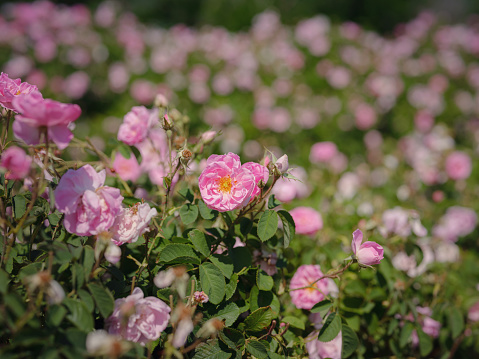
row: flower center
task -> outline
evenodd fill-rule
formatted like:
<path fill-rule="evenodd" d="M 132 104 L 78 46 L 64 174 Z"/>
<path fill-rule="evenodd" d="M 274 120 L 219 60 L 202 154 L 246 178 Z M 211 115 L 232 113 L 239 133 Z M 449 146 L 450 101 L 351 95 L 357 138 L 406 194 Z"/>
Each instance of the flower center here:
<path fill-rule="evenodd" d="M 218 181 L 218 183 L 219 191 L 224 193 L 228 192 L 228 194 L 231 190 L 232 186 L 232 182 L 230 176 L 226 176 L 222 178 Z"/>

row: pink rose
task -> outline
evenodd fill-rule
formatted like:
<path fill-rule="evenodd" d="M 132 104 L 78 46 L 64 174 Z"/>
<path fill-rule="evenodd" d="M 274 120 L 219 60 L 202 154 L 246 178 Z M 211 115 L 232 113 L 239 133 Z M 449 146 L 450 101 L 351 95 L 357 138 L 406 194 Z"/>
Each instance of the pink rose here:
<path fill-rule="evenodd" d="M 6 168 L 5 179 L 24 179 L 29 173 L 32 161 L 32 158 L 25 153 L 20 147 L 12 146 L 4 151 L 1 157 L 0 167 Z"/>
<path fill-rule="evenodd" d="M 321 229 L 323 228 L 323 221 L 320 213 L 310 207 L 297 207 L 290 211 L 291 216 L 292 216 L 295 223 L 296 229 L 296 234 L 301 234 L 313 236 Z"/>
<path fill-rule="evenodd" d="M 276 198 L 282 202 L 289 202 L 296 198 L 302 198 L 307 196 L 311 192 L 307 184 L 307 174 L 305 170 L 300 167 L 296 167 L 288 172 L 300 180 L 295 180 L 284 178 L 280 178 L 276 183 L 271 192 L 276 196 Z"/>
<path fill-rule="evenodd" d="M 454 206 L 448 209 L 445 215 L 441 217 L 438 224 L 433 227 L 433 236 L 449 241 L 456 242 L 459 238 L 467 235 L 473 231 L 477 224 L 477 215 L 475 211 L 469 208 Z"/>
<path fill-rule="evenodd" d="M 329 294 L 329 289 L 330 287 L 327 278 L 317 281 L 317 280 L 323 276 L 319 265 L 301 265 L 292 278 L 290 284 L 290 293 L 292 302 L 297 308 L 310 310 L 317 303 L 325 299 L 325 296 Z M 312 286 L 311 288 L 297 289 L 302 287 Z"/>
<path fill-rule="evenodd" d="M 157 215 L 157 209 L 149 207 L 148 203 L 138 203 L 127 209 L 123 208 L 118 216 L 115 220 L 115 222 L 112 228 L 113 236 L 112 240 L 117 246 L 125 243 L 135 243 L 141 235 L 148 231 L 149 222 L 153 217 Z"/>
<path fill-rule="evenodd" d="M 77 170 L 69 170 L 64 174 L 55 190 L 55 203 L 59 211 L 65 214 L 64 223 L 67 231 L 81 236 L 96 235 L 111 228 L 117 215 L 120 213 L 123 198 L 120 194 L 120 189 L 109 187 L 104 185 L 106 175 L 104 170 L 98 173 L 90 165 L 86 165 Z"/>
<path fill-rule="evenodd" d="M 8 74 L 2 72 L 0 75 L 0 105 L 7 109 L 11 110 L 15 110 L 12 104 L 13 99 L 16 97 L 31 93 L 34 91 L 38 90 L 37 87 L 26 82 L 21 83 L 21 79 L 10 79 Z"/>
<path fill-rule="evenodd" d="M 170 318 L 170 307 L 158 298 L 150 296 L 145 298 L 141 288 L 135 288 L 130 296 L 120 299 L 115 299 L 115 308 L 112 315 L 106 321 L 106 326 L 109 333 L 130 341 L 144 345 L 149 342 L 158 339 L 167 326 Z"/>
<path fill-rule="evenodd" d="M 352 246 L 352 250 L 358 262 L 361 264 L 369 266 L 379 264 L 384 257 L 383 253 L 384 253 L 383 247 L 375 242 L 369 241 L 362 243 L 363 237 L 361 230 L 357 229 L 353 234 Z"/>
<path fill-rule="evenodd" d="M 81 110 L 79 106 L 75 104 L 65 104 L 49 99 L 44 99 L 40 93 L 36 91 L 28 95 L 18 96 L 13 99 L 12 104 L 14 108 L 20 115 L 16 116 L 12 126 L 15 136 L 21 139 L 30 145 L 35 145 L 39 143 L 41 134 L 40 131 L 42 127 L 46 127 L 48 132 L 48 138 L 54 142 L 60 150 L 66 148 L 73 137 L 73 135 L 70 129 L 71 123 L 75 121 L 81 114 Z"/>
<path fill-rule="evenodd" d="M 278 170 L 281 174 L 283 174 L 288 170 L 289 166 L 288 156 L 285 154 L 276 161 L 275 165 Z"/>
<path fill-rule="evenodd" d="M 327 163 L 331 161 L 338 152 L 337 147 L 333 142 L 326 141 L 324 142 L 319 142 L 313 145 L 311 149 L 310 155 L 310 159 L 311 163 Z"/>
<path fill-rule="evenodd" d="M 448 177 L 454 180 L 459 180 L 466 179 L 471 175 L 472 165 L 470 157 L 466 153 L 459 151 L 455 151 L 448 156 L 445 163 L 445 169 Z"/>
<path fill-rule="evenodd" d="M 252 197 L 254 192 L 258 189 L 255 176 L 249 169 L 242 167 L 239 156 L 233 153 L 229 153 L 225 155 L 212 155 L 208 158 L 206 167 L 201 174 L 199 178 L 199 186 L 202 197 L 208 207 L 223 212 L 242 208 L 247 205 Z"/>
<path fill-rule="evenodd" d="M 129 145 L 134 145 L 144 141 L 147 137 L 149 129 L 152 128 L 155 123 L 159 121 L 158 113 L 158 109 L 150 110 L 143 106 L 134 106 L 124 117 L 124 122 L 120 127 L 118 133 L 118 140 L 119 140 Z"/>
<path fill-rule="evenodd" d="M 248 169 L 254 176 L 256 185 L 257 185 L 260 180 L 264 180 L 265 185 L 268 180 L 269 176 L 269 171 L 266 167 L 254 162 L 248 162 L 244 164 L 243 164 L 242 168 L 244 169 Z M 253 198 L 260 194 L 260 187 L 256 186 L 255 187 L 252 193 L 251 198 Z"/>
<path fill-rule="evenodd" d="M 128 180 L 135 181 L 139 178 L 141 174 L 141 170 L 137 160 L 135 156 L 131 153 L 129 159 L 124 158 L 121 153 L 117 153 L 114 160 L 113 164 L 113 168 L 120 178 L 126 181 Z"/>
<path fill-rule="evenodd" d="M 336 337 L 332 340 L 328 342 L 322 342 L 317 339 L 318 335 L 318 331 L 313 331 L 309 336 L 305 338 L 306 345 L 306 349 L 308 353 L 308 359 L 323 359 L 327 358 L 334 359 L 341 359 L 342 343 L 342 332 L 340 331 Z"/>
<path fill-rule="evenodd" d="M 477 302 L 469 309 L 468 314 L 468 319 L 473 322 L 478 322 L 479 320 L 479 302 Z"/>

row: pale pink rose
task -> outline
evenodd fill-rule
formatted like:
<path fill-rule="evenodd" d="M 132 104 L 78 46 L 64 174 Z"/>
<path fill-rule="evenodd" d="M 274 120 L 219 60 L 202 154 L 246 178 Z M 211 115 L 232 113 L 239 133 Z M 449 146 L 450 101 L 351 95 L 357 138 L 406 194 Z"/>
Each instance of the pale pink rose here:
<path fill-rule="evenodd" d="M 26 82 L 21 83 L 21 79 L 10 79 L 8 74 L 2 72 L 0 75 L 0 105 L 7 109 L 11 110 L 15 110 L 12 104 L 13 99 L 16 97 L 31 93 L 32 92 L 38 90 L 37 87 Z"/>
<path fill-rule="evenodd" d="M 134 145 L 143 142 L 147 137 L 149 131 L 159 120 L 158 113 L 158 109 L 150 110 L 143 106 L 135 106 L 124 116 L 124 120 L 118 131 L 118 140 L 119 140 L 129 145 Z"/>
<path fill-rule="evenodd" d="M 360 103 L 355 110 L 355 119 L 356 127 L 361 130 L 367 130 L 375 124 L 377 120 L 377 116 L 375 111 L 373 107 L 364 103 Z"/>
<path fill-rule="evenodd" d="M 416 113 L 414 118 L 414 122 L 416 129 L 420 132 L 425 133 L 429 132 L 432 128 L 434 124 L 434 116 L 429 112 L 425 110 L 421 110 Z"/>
<path fill-rule="evenodd" d="M 297 308 L 309 310 L 317 303 L 325 299 L 325 298 L 329 293 L 329 287 L 327 278 L 317 281 L 317 280 L 323 276 L 319 265 L 301 265 L 292 278 L 290 284 L 290 293 L 292 302 Z M 311 286 L 315 288 L 296 289 L 297 288 L 301 288 Z"/>
<path fill-rule="evenodd" d="M 88 235 L 95 235 L 108 230 L 113 226 L 116 217 L 120 212 L 123 198 L 120 194 L 120 189 L 109 187 L 104 185 L 106 175 L 104 170 L 98 173 L 90 165 L 86 165 L 77 170 L 69 170 L 64 174 L 55 190 L 55 203 L 58 210 L 65 214 L 64 220 L 64 224 L 67 231 L 81 236 Z"/>
<path fill-rule="evenodd" d="M 139 103 L 143 105 L 148 105 L 153 102 L 157 92 L 156 85 L 151 82 L 147 80 L 141 79 L 137 79 L 131 84 L 130 91 L 130 95 Z M 138 59 L 142 61 L 141 58 Z"/>
<path fill-rule="evenodd" d="M 120 154 L 122 153 L 117 153 L 114 160 L 113 164 L 113 168 L 120 178 L 126 181 L 128 180 L 135 181 L 139 178 L 141 174 L 141 170 L 137 160 L 134 154 L 130 153 L 130 158 L 126 159 Z"/>
<path fill-rule="evenodd" d="M 342 343 L 342 332 L 340 331 L 336 337 L 332 340 L 328 342 L 322 342 L 317 339 L 318 335 L 318 331 L 313 331 L 309 336 L 305 338 L 306 348 L 308 355 L 308 359 L 341 359 Z"/>
<path fill-rule="evenodd" d="M 280 178 L 276 183 L 271 192 L 276 196 L 276 198 L 282 202 L 289 202 L 296 198 L 303 198 L 309 195 L 310 190 L 307 184 L 307 174 L 305 170 L 301 167 L 296 167 L 288 172 L 299 180 L 295 180 L 286 178 Z"/>
<path fill-rule="evenodd" d="M 384 211 L 382 218 L 383 223 L 385 227 L 386 232 L 384 234 L 385 236 L 389 234 L 400 235 L 398 236 L 406 237 L 411 234 L 411 227 L 409 223 L 409 213 L 400 207 L 395 207 L 395 208 Z"/>
<path fill-rule="evenodd" d="M 106 321 L 106 326 L 109 333 L 130 341 L 144 345 L 147 343 L 158 339 L 167 326 L 169 321 L 171 308 L 158 298 L 150 296 L 145 298 L 141 288 L 135 288 L 130 296 L 120 299 L 115 299 L 115 308 L 112 315 Z"/>
<path fill-rule="evenodd" d="M 248 204 L 254 193 L 257 188 L 255 176 L 249 169 L 242 167 L 239 156 L 230 152 L 225 155 L 212 155 L 208 158 L 206 167 L 199 177 L 199 186 L 202 197 L 208 207 L 222 212 L 229 211 L 241 208 Z"/>
<path fill-rule="evenodd" d="M 79 106 L 75 104 L 65 104 L 49 99 L 44 99 L 40 93 L 36 91 L 26 95 L 18 96 L 13 99 L 12 104 L 16 112 L 20 114 L 16 116 L 12 126 L 15 136 L 21 139 L 30 145 L 34 145 L 39 144 L 42 127 L 46 127 L 48 132 L 48 139 L 52 141 L 61 149 L 66 148 L 73 137 L 70 127 L 72 123 L 80 116 L 81 110 Z"/>
<path fill-rule="evenodd" d="M 121 253 L 122 255 L 121 249 L 120 247 L 114 244 L 110 244 L 107 248 L 104 254 L 106 260 L 113 264 L 114 264 L 118 263 L 121 258 Z"/>
<path fill-rule="evenodd" d="M 122 209 L 120 214 L 116 217 L 115 222 L 112 228 L 113 237 L 112 240 L 117 246 L 125 243 L 133 243 L 137 241 L 140 236 L 149 230 L 149 223 L 152 218 L 157 215 L 157 210 L 154 208 L 150 208 L 149 203 L 137 203 L 131 207 Z"/>
<path fill-rule="evenodd" d="M 254 162 L 248 162 L 244 164 L 243 164 L 242 168 L 244 168 L 248 170 L 254 175 L 256 184 L 257 185 L 260 180 L 263 180 L 265 184 L 267 183 L 269 176 L 269 172 L 267 168 L 266 167 Z M 251 198 L 255 198 L 259 193 L 260 195 L 260 188 L 256 185 L 255 187 L 251 195 Z"/>
<path fill-rule="evenodd" d="M 353 234 L 352 246 L 352 250 L 357 260 L 361 264 L 367 265 L 369 266 L 377 264 L 384 258 L 384 251 L 382 247 L 375 242 L 369 241 L 362 243 L 363 239 L 363 233 L 358 228 Z"/>
<path fill-rule="evenodd" d="M 468 319 L 472 322 L 478 322 L 479 320 L 479 302 L 477 302 L 469 309 L 468 314 Z"/>
<path fill-rule="evenodd" d="M 459 180 L 466 179 L 470 176 L 472 169 L 472 165 L 470 157 L 466 153 L 459 151 L 455 151 L 448 156 L 445 163 L 445 169 L 448 177 L 454 180 Z"/>
<path fill-rule="evenodd" d="M 323 228 L 323 221 L 320 213 L 310 207 L 297 207 L 290 211 L 290 213 L 295 223 L 296 231 L 297 234 L 301 234 L 313 236 L 321 229 Z"/>
<path fill-rule="evenodd" d="M 439 332 L 441 327 L 441 323 L 427 316 L 423 319 L 422 325 L 422 329 L 425 333 L 434 338 L 436 338 L 439 336 Z"/>
<path fill-rule="evenodd" d="M 5 150 L 1 156 L 0 168 L 1 166 L 6 170 L 5 177 L 7 179 L 24 179 L 29 173 L 32 162 L 32 158 L 26 154 L 24 150 L 16 146 L 12 146 Z"/>
<path fill-rule="evenodd" d="M 332 142 L 326 141 L 324 142 L 319 142 L 313 145 L 311 149 L 310 155 L 310 159 L 311 163 L 327 163 L 331 161 L 338 152 L 336 145 Z"/>
<path fill-rule="evenodd" d="M 457 206 L 449 207 L 445 215 L 441 217 L 438 224 L 433 227 L 433 236 L 449 241 L 456 242 L 459 238 L 470 234 L 475 228 L 477 224 L 477 215 L 475 211 L 469 208 Z"/>

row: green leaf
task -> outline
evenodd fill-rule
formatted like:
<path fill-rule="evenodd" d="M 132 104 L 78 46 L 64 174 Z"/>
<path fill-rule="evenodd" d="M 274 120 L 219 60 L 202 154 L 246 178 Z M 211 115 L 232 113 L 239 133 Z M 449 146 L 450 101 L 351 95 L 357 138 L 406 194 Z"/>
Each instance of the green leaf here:
<path fill-rule="evenodd" d="M 233 273 L 234 267 L 233 263 L 230 257 L 224 255 L 214 254 L 209 258 L 214 265 L 218 267 L 226 278 L 230 279 Z"/>
<path fill-rule="evenodd" d="M 226 287 L 225 280 L 224 276 L 218 267 L 211 263 L 206 262 L 206 263 L 201 264 L 199 268 L 200 280 L 203 291 L 208 295 L 209 301 L 213 304 L 219 304 L 223 300 L 225 293 Z"/>
<path fill-rule="evenodd" d="M 256 310 L 251 313 L 245 320 L 245 324 L 246 330 L 254 332 L 261 331 L 269 327 L 274 316 L 273 310 L 269 307 L 263 307 Z"/>
<path fill-rule="evenodd" d="M 13 208 L 14 218 L 19 219 L 25 214 L 26 210 L 26 205 L 27 201 L 25 197 L 22 195 L 15 195 L 13 198 Z"/>
<path fill-rule="evenodd" d="M 245 344 L 245 339 L 243 334 L 239 331 L 235 329 L 229 328 L 224 328 L 219 334 L 219 336 L 220 340 L 224 342 L 230 348 L 235 350 L 244 346 Z"/>
<path fill-rule="evenodd" d="M 291 327 L 297 328 L 303 330 L 305 329 L 305 326 L 304 321 L 299 318 L 295 316 L 286 316 L 280 321 L 287 323 L 289 323 Z"/>
<path fill-rule="evenodd" d="M 83 289 L 79 289 L 77 292 L 81 300 L 86 306 L 92 314 L 95 308 L 95 303 L 93 298 L 88 291 L 87 291 Z"/>
<path fill-rule="evenodd" d="M 10 281 L 10 279 L 7 273 L 2 269 L 0 269 L 0 293 L 4 294 L 6 293 L 8 288 L 8 284 Z"/>
<path fill-rule="evenodd" d="M 204 233 L 197 229 L 194 229 L 188 233 L 188 236 L 190 240 L 198 251 L 206 257 L 210 255 L 211 251 L 210 249 L 210 245 L 208 242 L 207 238 L 204 234 Z"/>
<path fill-rule="evenodd" d="M 453 339 L 457 338 L 463 331 L 464 329 L 464 320 L 461 312 L 458 308 L 454 307 L 453 307 L 449 309 L 448 318 L 449 325 L 451 329 Z"/>
<path fill-rule="evenodd" d="M 332 312 L 327 318 L 324 325 L 321 329 L 318 336 L 318 340 L 322 342 L 328 342 L 336 338 L 341 329 L 341 320 L 339 316 L 336 312 Z"/>
<path fill-rule="evenodd" d="M 194 199 L 194 193 L 188 188 L 184 188 L 180 190 L 179 189 L 178 193 L 187 200 L 192 203 L 193 203 Z"/>
<path fill-rule="evenodd" d="M 243 217 L 240 221 L 240 231 L 243 236 L 245 236 L 249 233 L 250 233 L 253 227 L 253 220 L 252 222 L 249 218 Z"/>
<path fill-rule="evenodd" d="M 258 288 L 263 291 L 269 291 L 273 288 L 274 284 L 274 281 L 272 277 L 262 270 L 258 270 L 257 273 L 256 280 Z"/>
<path fill-rule="evenodd" d="M 238 306 L 234 303 L 230 303 L 226 304 L 224 303 L 217 309 L 215 309 L 215 314 L 211 316 L 213 317 L 221 320 L 225 319 L 225 325 L 228 327 L 234 324 L 235 320 L 236 321 L 240 314 L 240 310 Z"/>
<path fill-rule="evenodd" d="M 179 211 L 180 216 L 182 221 L 185 225 L 189 225 L 195 221 L 198 215 L 198 208 L 197 206 L 193 204 L 187 203 L 182 206 Z"/>
<path fill-rule="evenodd" d="M 421 356 L 425 357 L 426 356 L 432 351 L 433 347 L 433 341 L 431 337 L 425 333 L 422 329 L 418 327 L 416 330 L 418 335 L 420 352 Z"/>
<path fill-rule="evenodd" d="M 295 233 L 295 223 L 290 213 L 284 210 L 281 210 L 276 213 L 278 214 L 283 226 L 284 240 L 284 248 L 288 247 L 290 242 L 294 239 Z"/>
<path fill-rule="evenodd" d="M 64 318 L 67 312 L 67 310 L 64 306 L 56 305 L 52 305 L 48 310 L 46 316 L 46 321 L 50 327 L 54 328 L 60 325 L 60 324 Z"/>
<path fill-rule="evenodd" d="M 246 344 L 246 350 L 255 357 L 261 359 L 263 359 L 268 358 L 268 351 L 265 345 L 262 343 L 258 341 L 252 340 Z"/>
<path fill-rule="evenodd" d="M 119 144 L 117 147 L 118 152 L 126 159 L 129 159 L 131 155 L 131 151 L 129 147 L 130 146 L 128 146 L 124 144 Z"/>
<path fill-rule="evenodd" d="M 97 307 L 100 313 L 104 318 L 108 318 L 113 311 L 114 307 L 114 298 L 109 290 L 100 285 L 95 283 L 92 283 L 87 286 L 93 297 L 95 301 Z"/>
<path fill-rule="evenodd" d="M 281 202 L 276 199 L 274 194 L 273 194 L 269 197 L 268 202 L 268 209 L 273 209 L 281 205 Z"/>
<path fill-rule="evenodd" d="M 399 344 L 400 348 L 404 348 L 409 341 L 411 337 L 412 332 L 414 329 L 414 327 L 412 323 L 411 322 L 407 322 L 402 328 L 399 339 Z"/>
<path fill-rule="evenodd" d="M 62 214 L 59 212 L 55 211 L 55 213 L 52 213 L 48 215 L 48 219 L 51 226 L 55 227 L 59 222 Z"/>
<path fill-rule="evenodd" d="M 87 333 L 93 331 L 93 318 L 91 314 L 88 310 L 85 304 L 79 301 L 74 300 L 70 298 L 66 298 L 63 302 L 68 308 L 70 312 L 66 317 L 79 329 Z"/>
<path fill-rule="evenodd" d="M 236 290 L 238 280 L 238 276 L 236 273 L 232 275 L 230 280 L 226 285 L 225 296 L 225 300 L 229 300 L 234 294 Z"/>
<path fill-rule="evenodd" d="M 168 263 L 175 261 L 176 262 L 184 262 L 186 261 L 195 264 L 200 264 L 200 260 L 190 245 L 184 244 L 169 244 L 164 247 L 159 256 L 159 262 L 163 262 Z"/>
<path fill-rule="evenodd" d="M 324 300 L 314 305 L 311 310 L 311 313 L 321 313 L 321 315 L 323 318 L 332 306 L 333 303 L 329 300 Z"/>
<path fill-rule="evenodd" d="M 232 354 L 231 353 L 227 353 L 222 350 L 218 344 L 218 342 L 213 343 L 215 344 L 210 343 L 206 343 L 202 345 L 198 346 L 193 357 L 193 359 L 228 359 L 230 358 Z"/>
<path fill-rule="evenodd" d="M 206 220 L 210 220 L 214 219 L 218 212 L 215 210 L 208 208 L 204 202 L 205 201 L 199 200 L 198 203 L 199 211 L 202 217 Z"/>
<path fill-rule="evenodd" d="M 236 248 L 231 248 L 228 250 L 229 254 L 229 256 L 232 260 L 234 265 L 234 271 L 237 272 L 241 271 L 244 268 L 250 267 L 252 264 L 252 257 L 251 253 L 249 249 L 245 247 L 238 247 Z"/>
<path fill-rule="evenodd" d="M 342 358 L 346 358 L 353 354 L 355 352 L 359 345 L 359 340 L 356 334 L 353 329 L 352 329 L 348 326 L 344 324 L 343 324 L 341 329 L 342 335 Z"/>
<path fill-rule="evenodd" d="M 264 242 L 271 238 L 276 232 L 278 225 L 278 216 L 276 212 L 272 210 L 266 210 L 261 216 L 258 224 L 258 228 L 257 232 L 260 239 Z"/>

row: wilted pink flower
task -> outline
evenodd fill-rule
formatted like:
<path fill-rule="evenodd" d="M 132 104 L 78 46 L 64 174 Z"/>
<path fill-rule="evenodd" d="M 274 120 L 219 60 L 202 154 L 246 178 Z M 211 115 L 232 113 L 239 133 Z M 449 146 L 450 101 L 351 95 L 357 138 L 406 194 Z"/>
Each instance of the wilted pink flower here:
<path fill-rule="evenodd" d="M 114 160 L 113 164 L 113 168 L 120 178 L 126 181 L 127 180 L 135 181 L 139 178 L 141 174 L 141 170 L 137 160 L 134 154 L 130 153 L 130 158 L 128 159 L 124 158 L 121 153 L 117 153 Z"/>
<path fill-rule="evenodd" d="M 158 339 L 167 326 L 170 318 L 170 307 L 158 298 L 152 296 L 144 298 L 144 294 L 140 288 L 135 288 L 130 296 L 120 299 L 115 299 L 115 308 L 112 315 L 106 321 L 106 326 L 109 333 L 130 341 L 139 343 L 143 345 L 151 341 Z"/>
<path fill-rule="evenodd" d="M 296 229 L 296 234 L 301 234 L 313 236 L 315 234 L 321 229 L 323 228 L 323 221 L 320 213 L 310 207 L 297 207 L 290 211 L 291 216 L 292 216 L 295 223 Z"/>
<path fill-rule="evenodd" d="M 11 110 L 15 110 L 12 104 L 13 99 L 16 97 L 31 93 L 32 92 L 38 90 L 37 87 L 26 82 L 21 83 L 21 79 L 10 79 L 8 74 L 2 72 L 0 75 L 0 105 L 7 109 Z"/>
<path fill-rule="evenodd" d="M 311 149 L 310 156 L 310 161 L 313 163 L 327 163 L 332 160 L 338 151 L 336 145 L 332 142 L 327 141 L 323 142 L 319 142 L 313 145 Z"/>
<path fill-rule="evenodd" d="M 239 156 L 233 153 L 229 153 L 225 155 L 212 155 L 208 158 L 206 167 L 199 177 L 199 186 L 202 197 L 208 207 L 222 212 L 229 211 L 241 208 L 248 204 L 257 188 L 255 175 L 249 169 L 242 167 Z"/>
<path fill-rule="evenodd" d="M 149 203 L 137 203 L 128 209 L 123 208 L 115 220 L 115 222 L 112 228 L 113 236 L 112 240 L 115 244 L 120 245 L 126 243 L 135 243 L 141 235 L 148 231 L 149 221 L 157 214 L 157 210 L 154 208 L 150 208 Z"/>
<path fill-rule="evenodd" d="M 26 154 L 24 150 L 16 146 L 12 146 L 4 151 L 1 157 L 0 167 L 2 167 L 6 170 L 5 177 L 7 179 L 24 179 L 29 173 L 32 161 L 32 158 Z"/>
<path fill-rule="evenodd" d="M 194 301 L 197 303 L 203 303 L 203 304 L 208 302 L 209 301 L 209 297 L 202 291 L 196 291 L 193 296 L 194 296 Z"/>
<path fill-rule="evenodd" d="M 455 151 L 448 156 L 445 163 L 445 169 L 448 177 L 454 180 L 459 180 L 466 179 L 471 175 L 472 165 L 470 157 L 466 153 L 459 151 Z"/>
<path fill-rule="evenodd" d="M 268 180 L 269 176 L 269 172 L 267 168 L 266 167 L 254 162 L 248 162 L 244 164 L 243 164 L 242 168 L 245 169 L 249 170 L 254 176 L 256 185 L 257 185 L 259 181 L 262 180 L 265 184 Z M 255 187 L 251 195 L 251 198 L 253 198 L 260 194 L 260 187 L 256 186 Z"/>
<path fill-rule="evenodd" d="M 13 99 L 12 104 L 16 112 L 21 114 L 16 116 L 12 126 L 15 136 L 21 139 L 30 145 L 35 145 L 39 143 L 42 127 L 46 127 L 48 132 L 48 138 L 54 142 L 60 150 L 66 148 L 73 136 L 70 130 L 70 124 L 80 116 L 81 110 L 79 106 L 75 104 L 65 104 L 49 99 L 44 99 L 40 93 L 36 91 L 26 95 L 18 96 Z"/>
<path fill-rule="evenodd" d="M 292 300 L 292 302 L 297 308 L 310 310 L 315 304 L 325 299 L 325 298 L 329 293 L 329 287 L 328 278 L 323 279 L 316 281 L 323 276 L 319 265 L 301 265 L 292 278 L 290 284 L 290 293 Z M 310 288 L 298 289 L 299 288 L 307 287 L 311 286 Z"/>
<path fill-rule="evenodd" d="M 384 257 L 384 251 L 382 247 L 375 242 L 369 241 L 362 243 L 363 239 L 363 233 L 358 229 L 353 233 L 352 250 L 357 260 L 360 264 L 371 266 L 372 265 L 379 264 Z"/>
<path fill-rule="evenodd" d="M 305 338 L 306 348 L 308 355 L 308 359 L 324 359 L 328 358 L 333 359 L 341 359 L 342 343 L 342 332 L 340 331 L 336 337 L 332 340 L 328 342 L 322 342 L 317 339 L 318 335 L 318 331 L 314 331 L 309 336 Z"/>
<path fill-rule="evenodd" d="M 135 106 L 124 116 L 124 120 L 118 131 L 118 140 L 119 140 L 129 145 L 134 145 L 144 141 L 147 137 L 149 129 L 156 123 L 159 121 L 158 110 L 156 109 L 150 111 L 145 106 Z"/>
<path fill-rule="evenodd" d="M 120 212 L 123 198 L 120 194 L 120 189 L 109 187 L 104 185 L 106 175 L 104 170 L 98 173 L 93 168 L 91 165 L 86 165 L 77 170 L 69 170 L 64 174 L 55 190 L 55 204 L 59 211 L 65 214 L 64 223 L 65 227 L 68 232 L 83 236 L 95 235 L 108 230 L 113 226 L 116 217 Z"/>

